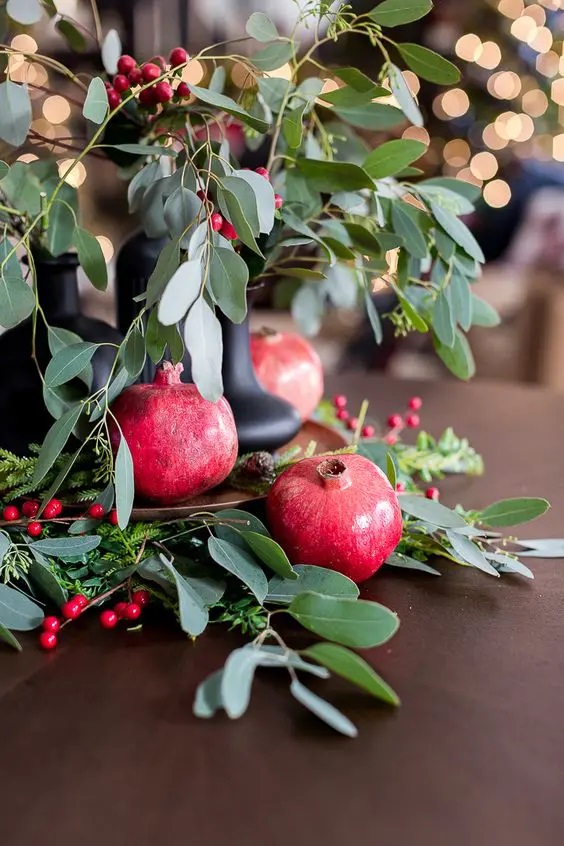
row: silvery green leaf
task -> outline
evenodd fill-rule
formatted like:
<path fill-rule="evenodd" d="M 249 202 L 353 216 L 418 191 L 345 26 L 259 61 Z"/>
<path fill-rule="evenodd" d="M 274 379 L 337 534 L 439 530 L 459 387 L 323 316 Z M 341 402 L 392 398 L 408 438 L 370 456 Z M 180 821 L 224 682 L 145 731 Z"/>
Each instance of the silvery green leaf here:
<path fill-rule="evenodd" d="M 339 732 L 349 737 L 353 738 L 358 735 L 358 731 L 355 725 L 337 709 L 329 703 L 315 694 L 296 679 L 291 682 L 290 690 L 293 696 L 303 705 L 320 719 Z"/>
<path fill-rule="evenodd" d="M 274 225 L 274 213 L 275 209 L 274 200 L 274 190 L 269 180 L 251 170 L 238 170 L 233 173 L 236 177 L 242 179 L 248 183 L 253 191 L 255 197 L 258 214 L 259 230 L 261 233 L 270 234 Z"/>
<path fill-rule="evenodd" d="M 512 573 L 520 575 L 530 579 L 534 579 L 534 574 L 529 568 L 516 558 L 510 556 L 497 553 L 485 553 L 488 560 L 493 562 L 498 565 L 497 568 L 498 573 Z"/>
<path fill-rule="evenodd" d="M 198 686 L 193 707 L 193 712 L 196 717 L 207 719 L 211 718 L 219 709 L 223 708 L 223 702 L 221 694 L 221 690 L 223 674 L 223 668 L 213 673 Z"/>
<path fill-rule="evenodd" d="M 254 673 L 260 662 L 260 650 L 252 644 L 235 650 L 229 656 L 225 664 L 221 684 L 221 696 L 224 708 L 230 719 L 237 719 L 245 713 L 249 704 Z"/>
<path fill-rule="evenodd" d="M 261 42 L 268 42 L 277 39 L 279 36 L 278 30 L 273 22 L 268 16 L 261 12 L 253 12 L 246 22 L 245 29 L 248 35 Z"/>
<path fill-rule="evenodd" d="M 38 22 L 42 16 L 43 10 L 40 0 L 8 0 L 6 7 L 6 11 L 9 17 L 14 21 L 25 26 L 28 26 Z"/>
<path fill-rule="evenodd" d="M 332 203 L 343 210 L 352 214 L 363 215 L 367 214 L 369 209 L 368 201 L 360 194 L 352 192 L 337 192 L 331 196 Z"/>
<path fill-rule="evenodd" d="M 204 631 L 208 623 L 209 613 L 201 597 L 193 588 L 189 581 L 182 576 L 167 559 L 164 555 L 160 554 L 160 558 L 163 565 L 173 578 L 178 594 L 180 622 L 182 629 L 191 636 L 196 637 Z"/>
<path fill-rule="evenodd" d="M 208 89 L 213 92 L 221 94 L 225 86 L 226 74 L 225 68 L 221 65 L 218 65 L 214 70 L 208 85 Z"/>
<path fill-rule="evenodd" d="M 130 333 L 124 349 L 123 358 L 125 367 L 129 375 L 133 378 L 137 378 L 144 366 L 146 354 L 145 345 L 145 340 L 139 329 L 135 326 Z"/>
<path fill-rule="evenodd" d="M 11 545 L 11 540 L 9 536 L 4 532 L 0 531 L 0 564 L 1 564 L 7 551 L 8 551 Z"/>
<path fill-rule="evenodd" d="M 64 384 L 80 374 L 90 362 L 95 352 L 98 348 L 98 345 L 90 342 L 80 342 L 60 349 L 53 357 L 46 368 L 45 375 L 45 381 L 48 386 L 55 387 Z"/>
<path fill-rule="evenodd" d="M 118 69 L 117 66 L 118 60 L 122 54 L 122 47 L 120 37 L 116 29 L 110 29 L 107 34 L 102 43 L 101 52 L 102 63 L 107 74 L 112 75 L 116 74 Z"/>
<path fill-rule="evenodd" d="M 489 564 L 484 554 L 472 540 L 456 532 L 447 530 L 446 535 L 456 555 L 468 564 L 490 575 L 499 576 L 499 574 L 495 568 Z"/>
<path fill-rule="evenodd" d="M 316 286 L 307 284 L 301 286 L 295 295 L 292 300 L 291 309 L 292 317 L 304 334 L 309 337 L 316 335 L 320 331 L 324 310 L 324 303 L 323 298 Z"/>
<path fill-rule="evenodd" d="M 197 226 L 199 217 L 205 212 L 201 199 L 192 191 L 187 188 L 180 186 L 171 193 L 164 205 L 164 217 L 171 238 L 179 238 L 186 235 Z M 187 247 L 181 240 L 181 247 Z"/>
<path fill-rule="evenodd" d="M 208 552 L 213 560 L 229 572 L 233 574 L 243 582 L 255 596 L 259 603 L 263 603 L 268 590 L 268 583 L 263 570 L 248 552 L 232 543 L 211 536 L 208 540 Z"/>
<path fill-rule="evenodd" d="M 142 197 L 140 209 L 143 226 L 147 236 L 151 238 L 160 238 L 168 235 L 168 228 L 164 216 L 163 207 L 168 191 L 171 186 L 170 181 L 171 177 L 162 177 L 151 184 L 147 189 Z"/>
<path fill-rule="evenodd" d="M 346 597 L 356 599 L 359 595 L 359 589 L 353 581 L 340 573 L 313 565 L 295 565 L 294 570 L 298 578 L 286 579 L 276 576 L 270 579 L 268 587 L 268 594 L 266 599 L 267 603 L 288 604 L 298 595 L 307 591 L 312 591 L 327 595 Z"/>
<path fill-rule="evenodd" d="M 82 111 L 84 118 L 98 125 L 103 123 L 109 110 L 108 98 L 106 89 L 103 80 L 99 77 L 93 77 L 89 85 Z"/>
<path fill-rule="evenodd" d="M 185 322 L 184 335 L 186 348 L 191 357 L 192 369 L 192 378 L 202 396 L 212 402 L 216 402 L 223 394 L 222 368 L 223 354 L 223 344 L 221 326 L 214 312 L 203 297 L 199 297 L 191 307 Z"/>
<path fill-rule="evenodd" d="M 120 440 L 115 462 L 115 493 L 118 522 L 119 528 L 124 529 L 127 525 L 132 511 L 134 495 L 134 473 L 133 462 L 130 450 L 126 440 L 120 431 Z"/>
<path fill-rule="evenodd" d="M 14 327 L 31 315 L 35 306 L 35 295 L 30 286 L 24 281 L 19 261 L 15 252 L 10 255 L 13 247 L 5 236 L 0 242 L 0 294 L 0 326 L 8 329 Z"/>
<path fill-rule="evenodd" d="M 40 607 L 20 591 L 13 588 L 5 584 L 0 584 L 0 624 L 8 629 L 12 629 L 16 631 L 28 631 L 37 628 L 41 623 L 44 617 L 43 612 Z"/>
<path fill-rule="evenodd" d="M 514 542 L 526 551 L 520 551 L 518 555 L 523 556 L 545 558 L 564 558 L 564 539 L 560 538 L 549 538 L 545 539 L 520 539 Z"/>
<path fill-rule="evenodd" d="M 247 264 L 233 249 L 213 248 L 209 273 L 209 283 L 214 300 L 224 314 L 234 323 L 242 323 L 247 313 L 247 305 L 246 290 L 249 273 Z"/>
<path fill-rule="evenodd" d="M 166 286 L 160 300 L 158 307 L 158 321 L 165 326 L 171 326 L 183 319 L 189 309 L 199 296 L 202 284 L 202 268 L 200 260 L 182 262 Z"/>
<path fill-rule="evenodd" d="M 218 191 L 218 201 L 223 213 L 230 216 L 232 209 L 229 200 L 230 194 L 235 197 L 242 212 L 245 220 L 253 236 L 257 238 L 261 230 L 259 221 L 256 182 L 254 187 L 247 178 L 236 176 L 227 176 L 222 179 Z M 241 221 L 232 219 L 233 225 L 239 230 Z M 259 175 L 249 172 L 269 185 L 268 181 Z M 272 193 L 272 206 L 274 202 Z M 269 186 L 271 191 L 273 187 Z"/>
<path fill-rule="evenodd" d="M 325 679 L 329 678 L 330 674 L 328 670 L 324 667 L 304 661 L 296 652 L 284 649 L 280 646 L 270 645 L 262 645 L 260 649 L 260 666 L 269 667 L 279 667 L 290 666 L 297 670 L 309 673 L 319 678 Z"/>
<path fill-rule="evenodd" d="M 440 576 L 441 574 L 439 571 L 420 561 L 402 553 L 393 553 L 386 559 L 385 564 L 391 566 L 406 569 L 418 570 L 430 574 Z"/>
<path fill-rule="evenodd" d="M 41 482 L 60 454 L 65 446 L 82 412 L 82 405 L 76 405 L 70 409 L 57 420 L 53 423 L 44 440 L 36 462 L 33 477 L 33 484 L 37 486 Z"/>
<path fill-rule="evenodd" d="M 100 536 L 95 535 L 93 536 L 87 536 L 55 538 L 48 538 L 36 541 L 30 544 L 30 547 L 41 554 L 66 560 L 71 559 L 87 554 L 97 548 L 102 540 Z"/>
<path fill-rule="evenodd" d="M 132 178 L 128 186 L 128 201 L 130 213 L 134 213 L 140 209 L 143 197 L 146 191 L 160 175 L 160 171 L 158 162 L 151 162 L 143 167 Z"/>
<path fill-rule="evenodd" d="M 465 526 L 466 522 L 462 516 L 441 504 L 432 500 L 420 496 L 409 494 L 401 494 L 398 498 L 400 506 L 403 511 L 411 516 L 422 519 L 435 526 L 443 528 L 456 528 Z"/>
<path fill-rule="evenodd" d="M 381 344 L 383 337 L 383 332 L 380 317 L 370 292 L 365 291 L 364 300 L 366 311 L 374 336 L 376 343 Z"/>
<path fill-rule="evenodd" d="M 18 147 L 24 143 L 30 128 L 32 116 L 31 102 L 28 91 L 27 85 L 18 84 L 7 79 L 0 84 L 0 139 L 13 146 Z"/>
<path fill-rule="evenodd" d="M 390 64 L 389 69 L 389 75 L 390 87 L 402 111 L 409 121 L 416 126 L 422 127 L 424 123 L 420 110 L 400 70 L 397 66 Z"/>
<path fill-rule="evenodd" d="M 149 278 L 147 286 L 147 295 L 146 299 L 148 307 L 153 306 L 160 298 L 166 286 L 179 266 L 180 256 L 179 247 L 178 243 L 170 241 L 164 246 L 159 255 L 154 269 Z"/>
<path fill-rule="evenodd" d="M 326 278 L 323 287 L 335 307 L 346 309 L 352 309 L 356 306 L 359 292 L 358 273 L 355 268 L 343 264 L 337 263 L 327 271 Z"/>
<path fill-rule="evenodd" d="M 206 244 L 208 240 L 208 224 L 206 219 L 182 239 L 181 244 L 182 248 L 188 250 L 188 258 L 191 260 L 201 259 Z"/>

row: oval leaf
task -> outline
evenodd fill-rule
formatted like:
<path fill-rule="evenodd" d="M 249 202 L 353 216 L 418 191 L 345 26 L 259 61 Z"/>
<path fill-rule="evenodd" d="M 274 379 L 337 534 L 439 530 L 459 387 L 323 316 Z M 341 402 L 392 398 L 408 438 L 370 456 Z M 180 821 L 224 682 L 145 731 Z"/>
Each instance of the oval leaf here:
<path fill-rule="evenodd" d="M 297 595 L 288 608 L 288 613 L 306 628 L 320 636 L 347 646 L 358 648 L 367 648 L 380 645 L 388 641 L 396 631 L 399 625 L 399 620 L 396 614 L 384 606 L 371 601 L 327 596 L 312 592 L 308 592 Z"/>
<path fill-rule="evenodd" d="M 97 548 L 101 541 L 101 537 L 96 535 L 91 536 L 54 538 L 48 538 L 34 542 L 29 546 L 34 550 L 44 555 L 55 557 L 65 560 L 75 558 L 87 554 Z"/>
<path fill-rule="evenodd" d="M 32 116 L 31 103 L 27 86 L 15 83 L 10 80 L 6 80 L 0 84 L 0 139 L 13 146 L 18 147 L 24 143 L 30 128 Z"/>
<path fill-rule="evenodd" d="M 293 580 L 298 578 L 284 550 L 273 539 L 262 534 L 251 531 L 243 531 L 242 534 L 244 540 L 259 559 L 270 569 L 283 578 Z"/>
<path fill-rule="evenodd" d="M 29 574 L 30 579 L 55 606 L 60 608 L 63 603 L 68 599 L 67 591 L 63 588 L 50 568 L 47 560 L 30 544 L 34 560 L 30 563 Z"/>
<path fill-rule="evenodd" d="M 261 42 L 268 42 L 278 38 L 279 34 L 275 25 L 268 16 L 261 12 L 253 12 L 248 19 L 246 23 L 245 29 L 248 35 Z"/>
<path fill-rule="evenodd" d="M 143 368 L 145 361 L 146 354 L 144 337 L 138 328 L 134 328 L 130 333 L 124 349 L 124 365 L 130 377 L 136 378 Z M 125 384 L 125 378 L 123 374 L 119 384 L 118 394 L 122 390 Z M 112 384 L 116 386 L 117 379 Z M 111 401 L 108 394 L 108 403 Z M 116 397 L 112 396 L 112 400 Z"/>
<path fill-rule="evenodd" d="M 192 378 L 202 396 L 212 402 L 216 402 L 223 394 L 222 368 L 223 354 L 223 347 L 221 326 L 213 311 L 203 297 L 199 297 L 191 308 L 185 321 L 184 334 L 186 346 L 191 358 L 192 372 Z"/>
<path fill-rule="evenodd" d="M 117 73 L 117 66 L 118 60 L 122 54 L 122 47 L 120 37 L 116 29 L 110 29 L 102 42 L 101 53 L 102 62 L 106 73 L 112 76 Z"/>
<path fill-rule="evenodd" d="M 127 526 L 133 505 L 134 495 L 134 472 L 133 463 L 130 450 L 124 435 L 120 431 L 120 440 L 115 462 L 115 496 L 118 521 L 118 525 L 122 530 Z"/>
<path fill-rule="evenodd" d="M 292 695 L 303 705 L 320 719 L 337 731 L 349 737 L 353 738 L 357 736 L 358 731 L 355 725 L 337 709 L 332 705 L 320 697 L 315 694 L 296 679 L 293 679 L 290 688 Z"/>
<path fill-rule="evenodd" d="M 67 203 L 55 200 L 49 211 L 47 231 L 47 242 L 49 251 L 51 255 L 57 257 L 68 251 L 73 241 L 73 237 L 76 224 L 76 217 L 73 211 Z"/>
<path fill-rule="evenodd" d="M 12 20 L 25 26 L 33 24 L 40 20 L 43 11 L 41 3 L 37 0 L 8 0 L 6 7 L 6 11 L 8 15 Z"/>
<path fill-rule="evenodd" d="M 423 79 L 439 84 L 446 85 L 454 84 L 460 80 L 460 72 L 455 65 L 430 49 L 417 44 L 405 43 L 396 45 L 400 54 L 410 69 Z"/>
<path fill-rule="evenodd" d="M 298 595 L 308 591 L 316 592 L 324 595 L 354 598 L 358 597 L 359 590 L 356 584 L 349 578 L 335 571 L 313 565 L 296 565 L 293 569 L 294 574 L 297 574 L 297 579 L 285 579 L 277 576 L 271 579 L 268 586 L 267 602 L 282 604 L 290 603 Z"/>
<path fill-rule="evenodd" d="M 298 159 L 296 163 L 299 169 L 307 179 L 309 184 L 317 190 L 329 193 L 333 193 L 341 191 L 355 191 L 365 188 L 374 189 L 373 181 L 366 171 L 358 165 L 348 162 L 325 161 L 314 159 Z"/>
<path fill-rule="evenodd" d="M 251 58 L 252 63 L 262 71 L 270 71 L 279 68 L 291 60 L 293 53 L 293 45 L 291 41 L 276 41 L 254 54 Z"/>
<path fill-rule="evenodd" d="M 260 604 L 264 602 L 268 589 L 268 582 L 262 569 L 248 553 L 231 543 L 211 536 L 208 540 L 208 552 L 214 561 L 241 580 L 249 588 Z"/>
<path fill-rule="evenodd" d="M 268 122 L 250 114 L 243 109 L 231 98 L 212 90 L 189 84 L 188 86 L 190 90 L 202 103 L 206 103 L 237 117 L 260 133 L 264 133 L 268 130 L 269 126 Z"/>
<path fill-rule="evenodd" d="M 384 143 L 372 151 L 363 163 L 363 168 L 372 178 L 377 179 L 395 175 L 422 156 L 427 149 L 427 145 L 420 141 L 412 139 L 398 139 Z"/>
<path fill-rule="evenodd" d="M 0 623 L 0 640 L 2 640 L 17 651 L 20 652 L 22 651 L 22 647 L 19 641 L 15 637 L 10 630 Z"/>
<path fill-rule="evenodd" d="M 98 125 L 103 123 L 105 119 L 109 109 L 107 93 L 103 81 L 100 77 L 94 77 L 90 82 L 83 108 L 83 116 L 88 120 Z"/>
<path fill-rule="evenodd" d="M 378 24 L 385 27 L 394 27 L 402 25 L 418 20 L 428 14 L 433 5 L 431 0 L 386 0 L 378 5 L 367 14 Z"/>
<path fill-rule="evenodd" d="M 159 556 L 164 566 L 173 578 L 177 589 L 179 606 L 180 623 L 183 630 L 188 634 L 193 637 L 200 635 L 205 629 L 208 623 L 209 617 L 208 611 L 200 595 L 193 589 L 188 580 L 184 579 L 176 570 L 172 564 L 161 554 Z"/>
<path fill-rule="evenodd" d="M 314 659 L 331 671 L 344 678 L 366 691 L 376 698 L 397 706 L 401 703 L 399 698 L 393 690 L 373 669 L 367 662 L 355 653 L 345 647 L 330 643 L 317 643 L 300 653 Z"/>
<path fill-rule="evenodd" d="M 247 312 L 247 304 L 246 291 L 249 275 L 247 264 L 238 254 L 231 249 L 219 247 L 213 249 L 210 265 L 209 278 L 209 283 L 214 300 L 224 314 L 234 323 L 240 323 L 245 319 Z"/>
<path fill-rule="evenodd" d="M 158 321 L 165 326 L 171 326 L 183 319 L 189 309 L 199 296 L 202 283 L 202 268 L 200 259 L 184 262 L 179 266 L 166 286 L 158 306 Z"/>
<path fill-rule="evenodd" d="M 451 530 L 447 530 L 446 535 L 456 555 L 460 557 L 464 562 L 493 576 L 500 576 L 497 571 L 487 560 L 479 548 L 468 538 Z"/>
<path fill-rule="evenodd" d="M 231 719 L 236 719 L 242 716 L 246 711 L 250 701 L 251 691 L 255 669 L 259 665 L 261 656 L 258 648 L 251 645 L 232 651 L 225 664 L 221 684 L 221 697 L 225 711 Z"/>
<path fill-rule="evenodd" d="M 545 513 L 550 507 L 550 503 L 544 498 L 529 497 L 531 498 L 511 498 L 498 501 L 479 512 L 478 517 L 479 522 L 491 527 L 517 525 L 534 519 Z"/>
<path fill-rule="evenodd" d="M 72 242 L 77 251 L 80 264 L 86 275 L 94 287 L 101 291 L 105 291 L 108 283 L 107 264 L 98 239 L 82 228 L 76 227 L 72 236 Z"/>
<path fill-rule="evenodd" d="M 45 379 L 47 386 L 54 387 L 64 384 L 80 374 L 90 362 L 97 348 L 97 344 L 86 342 L 80 342 L 63 348 L 58 352 L 54 356 L 47 366 L 45 373 Z"/>
<path fill-rule="evenodd" d="M 451 348 L 445 345 L 436 337 L 433 338 L 434 347 L 438 355 L 451 372 L 459 378 L 466 380 L 471 378 L 475 372 L 475 364 L 471 349 L 465 336 L 457 329 L 455 335 L 454 343 Z"/>
<path fill-rule="evenodd" d="M 399 68 L 392 64 L 389 65 L 389 76 L 390 88 L 406 118 L 416 126 L 422 127 L 424 123 L 421 113 L 414 97 L 406 82 Z"/>
<path fill-rule="evenodd" d="M 40 607 L 21 592 L 12 588 L 7 585 L 0 583 L 0 624 L 8 629 L 19 631 L 28 631 L 37 628 L 41 623 L 44 617 L 43 612 Z"/>
<path fill-rule="evenodd" d="M 34 486 L 37 486 L 44 478 L 64 448 L 82 412 L 82 405 L 77 405 L 71 408 L 53 423 L 45 438 L 36 462 L 32 481 Z"/>
<path fill-rule="evenodd" d="M 403 512 L 411 516 L 425 521 L 441 528 L 459 528 L 466 527 L 467 523 L 461 515 L 439 503 L 421 496 L 406 494 L 401 494 L 398 498 L 400 506 Z"/>

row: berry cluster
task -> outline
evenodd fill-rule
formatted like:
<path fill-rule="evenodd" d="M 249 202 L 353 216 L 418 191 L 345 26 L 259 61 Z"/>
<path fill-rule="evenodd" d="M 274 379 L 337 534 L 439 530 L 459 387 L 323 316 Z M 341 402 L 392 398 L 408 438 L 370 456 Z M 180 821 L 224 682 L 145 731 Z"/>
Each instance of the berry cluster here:
<path fill-rule="evenodd" d="M 6 505 L 2 511 L 2 519 L 7 522 L 14 523 L 24 523 L 23 518 L 27 518 L 26 533 L 33 538 L 39 538 L 43 531 L 43 523 L 37 519 L 38 515 L 45 521 L 53 520 L 62 516 L 63 504 L 59 499 L 52 498 L 45 505 L 40 515 L 40 502 L 32 499 L 24 501 L 20 507 L 13 503 Z M 94 502 L 87 510 L 87 516 L 92 518 L 101 520 L 106 514 L 103 506 Z M 117 512 L 114 508 L 107 515 L 107 521 L 112 525 L 118 525 Z"/>
<path fill-rule="evenodd" d="M 170 53 L 168 62 L 161 56 L 154 57 L 152 61 L 146 62 L 141 65 L 130 55 L 122 55 L 119 59 L 117 65 L 118 72 L 114 77 L 112 83 L 106 83 L 108 101 L 110 109 L 114 110 L 120 105 L 123 94 L 139 86 L 147 86 L 150 82 L 154 84 L 142 88 L 137 95 L 139 106 L 154 112 L 158 105 L 164 105 L 173 100 L 178 101 L 191 95 L 188 85 L 181 80 L 177 82 L 176 89 L 167 79 L 156 82 L 169 68 L 173 69 L 182 67 L 188 60 L 188 53 L 181 47 L 176 47 Z"/>
<path fill-rule="evenodd" d="M 384 437 L 384 441 L 390 445 L 396 445 L 399 433 L 405 428 L 417 428 L 420 424 L 420 416 L 416 413 L 422 406 L 422 398 L 415 396 L 409 399 L 408 404 L 408 412 L 404 415 L 397 413 L 392 414 L 388 417 L 387 422 L 389 430 Z"/>
<path fill-rule="evenodd" d="M 359 422 L 357 417 L 351 417 L 347 409 L 348 399 L 345 395 L 340 394 L 335 396 L 333 399 L 333 404 L 336 411 L 336 416 L 339 421 L 343 422 L 350 431 L 356 431 Z M 361 432 L 361 436 L 365 438 L 372 438 L 375 434 L 375 430 L 374 426 L 367 424 L 362 427 Z"/>
<path fill-rule="evenodd" d="M 58 636 L 63 626 L 76 619 L 80 616 L 94 603 L 99 603 L 100 597 L 91 602 L 82 594 L 76 594 L 63 604 L 60 610 L 62 618 L 53 615 L 45 617 L 42 623 L 42 630 L 39 637 L 39 646 L 45 650 L 52 650 L 58 646 Z M 150 602 L 150 594 L 147 590 L 141 589 L 133 592 L 129 602 L 122 601 L 117 603 L 113 610 L 105 609 L 100 614 L 99 620 L 102 627 L 108 629 L 114 628 L 121 619 L 128 621 L 134 621 L 140 618 L 143 608 Z"/>

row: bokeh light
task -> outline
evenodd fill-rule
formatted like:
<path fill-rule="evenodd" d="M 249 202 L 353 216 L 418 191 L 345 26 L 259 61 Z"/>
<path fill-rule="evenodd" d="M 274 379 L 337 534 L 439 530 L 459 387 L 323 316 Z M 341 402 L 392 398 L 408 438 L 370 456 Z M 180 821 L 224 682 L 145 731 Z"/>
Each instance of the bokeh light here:
<path fill-rule="evenodd" d="M 497 43 L 491 41 L 487 41 L 483 43 L 479 56 L 475 60 L 478 65 L 486 69 L 493 70 L 500 64 L 502 57 L 501 50 Z"/>
<path fill-rule="evenodd" d="M 50 123 L 55 124 L 63 123 L 69 118 L 71 111 L 69 102 L 63 97 L 59 95 L 54 95 L 46 98 L 42 106 L 43 115 Z"/>
<path fill-rule="evenodd" d="M 505 16 L 511 19 L 516 19 L 524 12 L 524 4 L 523 0 L 501 0 L 498 4 L 498 11 Z"/>
<path fill-rule="evenodd" d="M 106 262 L 110 262 L 113 256 L 115 251 L 114 246 L 111 240 L 107 236 L 99 235 L 95 237 L 99 243 Z"/>
<path fill-rule="evenodd" d="M 22 52 L 23 53 L 37 53 L 38 45 L 34 38 L 27 34 L 22 33 L 13 37 L 10 43 L 11 48 Z"/>
<path fill-rule="evenodd" d="M 518 96 L 521 91 L 521 81 L 518 75 L 511 71 L 502 71 L 491 76 L 487 83 L 487 91 L 498 99 L 512 99 Z"/>
<path fill-rule="evenodd" d="M 85 166 L 82 162 L 78 162 L 74 166 L 71 172 L 65 177 L 65 181 L 70 185 L 77 188 L 85 181 L 87 175 Z M 60 177 L 63 177 L 67 170 L 76 161 L 71 158 L 61 160 L 57 163 Z"/>
<path fill-rule="evenodd" d="M 500 179 L 496 179 L 486 184 L 483 190 L 483 196 L 486 203 L 494 208 L 501 208 L 507 205 L 511 198 L 511 191 L 510 187 L 506 181 Z"/>
<path fill-rule="evenodd" d="M 539 89 L 534 89 L 524 94 L 522 98 L 522 110 L 532 117 L 540 117 L 545 113 L 548 107 L 548 99 L 545 93 Z"/>
<path fill-rule="evenodd" d="M 471 150 L 469 145 L 464 139 L 454 139 L 445 144 L 443 151 L 443 157 L 447 164 L 455 168 L 462 167 L 468 163 L 471 155 Z"/>
<path fill-rule="evenodd" d="M 496 157 L 490 152 L 486 151 L 482 151 L 473 156 L 470 162 L 470 169 L 472 174 L 479 179 L 484 180 L 492 179 L 498 171 L 498 163 Z"/>
<path fill-rule="evenodd" d="M 181 77 L 183 81 L 189 84 L 196 85 L 203 79 L 205 72 L 204 66 L 197 60 L 193 58 L 182 70 Z"/>
<path fill-rule="evenodd" d="M 501 137 L 497 131 L 495 124 L 491 123 L 484 128 L 482 135 L 482 140 L 487 147 L 493 150 L 500 150 L 504 148 L 508 145 L 508 139 Z"/>
<path fill-rule="evenodd" d="M 482 180 L 476 177 L 469 168 L 463 168 L 457 173 L 456 178 L 470 183 L 481 189 L 483 185 Z"/>
<path fill-rule="evenodd" d="M 428 131 L 423 127 L 409 126 L 404 130 L 402 134 L 402 138 L 407 139 L 411 139 L 420 141 L 428 146 L 430 145 L 430 137 Z"/>
<path fill-rule="evenodd" d="M 559 71 L 560 58 L 557 53 L 553 51 L 550 51 L 544 54 L 541 54 L 537 57 L 535 65 L 537 71 L 541 74 L 549 78 L 554 77 Z"/>
<path fill-rule="evenodd" d="M 468 33 L 461 36 L 457 41 L 455 47 L 455 51 L 457 56 L 462 59 L 470 62 L 478 60 L 483 49 L 481 40 L 475 33 Z"/>
<path fill-rule="evenodd" d="M 459 88 L 453 88 L 443 94 L 441 100 L 441 107 L 448 118 L 455 118 L 464 115 L 468 110 L 470 106 L 469 98 L 466 92 Z"/>
<path fill-rule="evenodd" d="M 553 140 L 552 156 L 555 160 L 560 161 L 564 161 L 564 134 L 559 134 L 554 137 Z"/>

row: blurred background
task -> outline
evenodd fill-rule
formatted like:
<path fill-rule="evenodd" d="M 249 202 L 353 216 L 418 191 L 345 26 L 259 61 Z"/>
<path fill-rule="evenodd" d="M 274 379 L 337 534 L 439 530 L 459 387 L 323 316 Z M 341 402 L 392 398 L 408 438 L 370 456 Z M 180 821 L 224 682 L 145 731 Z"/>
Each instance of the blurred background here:
<path fill-rule="evenodd" d="M 406 81 L 418 98 L 426 120 L 426 129 L 406 125 L 397 135 L 424 140 L 429 146 L 421 165 L 429 175 L 445 174 L 483 187 L 483 199 L 469 223 L 488 260 L 475 291 L 499 310 L 503 322 L 497 329 L 473 329 L 470 337 L 480 378 L 536 382 L 564 391 L 564 258 L 564 0 L 436 0 L 432 15 L 394 32 L 397 40 L 423 43 L 455 61 L 463 72 L 459 86 L 446 90 L 420 80 L 410 71 L 405 72 Z M 98 0 L 104 31 L 114 26 L 120 33 L 124 50 L 142 61 L 181 45 L 193 52 L 208 44 L 241 35 L 250 12 L 265 11 L 283 32 L 295 20 L 296 0 Z M 11 37 L 11 46 L 19 51 L 10 58 L 11 79 L 28 82 L 34 101 L 34 141 L 48 142 L 63 172 L 77 152 L 72 142 L 76 135 L 72 90 L 32 58 L 39 48 L 78 72 L 100 70 L 99 56 L 88 49 L 89 40 L 77 29 L 70 39 L 79 52 L 69 52 L 52 22 Z M 382 347 L 377 349 L 359 311 L 334 311 L 314 342 L 328 371 L 346 367 L 383 370 L 400 377 L 449 378 L 424 337 L 394 338 L 390 330 Z M 91 157 L 71 173 L 72 184 L 80 188 L 82 213 L 86 227 L 98 237 L 110 265 L 123 239 L 137 224 L 127 213 L 126 182 L 116 179 L 116 167 L 102 157 Z M 325 46 L 324 63 L 351 63 L 373 74 L 373 55 L 364 40 L 349 39 L 337 47 Z M 292 323 L 276 290 L 269 292 L 254 317 L 256 324 L 286 328 Z M 113 303 L 84 283 L 82 289 L 84 313 L 114 320 Z M 92 20 L 90 0 L 58 0 L 58 9 L 89 28 Z M 205 69 L 195 60 L 185 70 L 187 82 L 200 83 Z M 246 75 L 237 63 L 231 69 L 231 86 L 243 86 Z M 374 6 L 374 0 L 352 0 L 354 10 L 365 11 Z M 19 157 L 29 161 L 36 157 L 33 140 Z M 369 139 L 376 144 L 394 136 L 378 132 Z M 289 68 L 281 67 L 269 75 L 284 76 Z M 305 28 L 300 38 L 304 44 L 310 35 Z"/>

